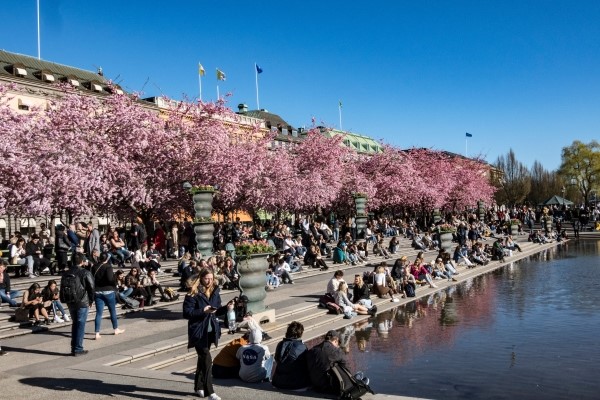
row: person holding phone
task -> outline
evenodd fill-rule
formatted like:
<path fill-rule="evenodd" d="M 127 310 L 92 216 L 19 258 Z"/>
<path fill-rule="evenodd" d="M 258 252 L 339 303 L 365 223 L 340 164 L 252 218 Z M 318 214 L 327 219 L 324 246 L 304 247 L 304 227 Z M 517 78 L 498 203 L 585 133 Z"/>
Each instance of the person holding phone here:
<path fill-rule="evenodd" d="M 208 269 L 202 269 L 197 277 L 192 281 L 189 293 L 185 297 L 183 305 L 183 317 L 188 320 L 188 348 L 194 347 L 198 356 L 197 367 L 194 382 L 194 391 L 199 398 L 207 395 L 210 400 L 218 400 L 222 399 L 214 392 L 212 382 L 212 358 L 210 354 L 210 347 L 213 343 L 216 347 L 221 334 L 220 326 L 216 316 L 225 314 L 228 310 L 232 310 L 234 306 L 232 301 L 222 306 L 218 284 L 215 282 L 213 272 Z"/>

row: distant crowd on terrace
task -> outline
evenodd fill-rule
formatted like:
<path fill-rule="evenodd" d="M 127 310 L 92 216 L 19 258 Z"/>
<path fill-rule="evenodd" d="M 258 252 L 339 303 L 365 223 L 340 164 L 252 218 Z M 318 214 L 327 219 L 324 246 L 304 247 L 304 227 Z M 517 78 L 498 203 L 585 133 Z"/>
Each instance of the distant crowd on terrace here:
<path fill-rule="evenodd" d="M 16 233 L 2 247 L 11 251 L 4 254 L 11 265 L 19 265 L 15 270 L 15 276 L 36 276 L 47 270 L 52 274 L 64 270 L 68 264 L 68 254 L 77 251 L 86 254 L 91 263 L 98 262 L 102 253 L 109 254 L 108 261 L 123 270 L 126 261 L 142 275 L 153 269 L 160 273 L 160 261 L 170 258 L 181 259 L 177 274 L 181 276 L 181 288 L 185 287 L 185 280 L 192 275 L 194 267 L 211 267 L 222 283 L 233 287 L 236 280 L 235 261 L 235 245 L 248 241 L 267 241 L 277 251 L 270 260 L 272 276 L 270 282 L 275 286 L 284 281 L 292 281 L 288 275 L 305 266 L 326 269 L 330 266 L 326 258 L 331 257 L 331 262 L 356 264 L 364 261 L 370 253 L 388 258 L 397 251 L 399 236 L 408 238 L 415 249 L 426 251 L 439 247 L 438 231 L 433 222 L 404 216 L 403 218 L 370 218 L 364 232 L 358 232 L 354 218 L 340 219 L 320 217 L 299 219 L 295 225 L 288 221 L 271 221 L 251 223 L 233 222 L 215 223 L 213 249 L 214 254 L 204 255 L 197 253 L 195 236 L 192 222 L 155 223 L 150 237 L 142 220 L 138 218 L 126 227 L 109 228 L 102 234 L 89 222 L 77 222 L 67 227 L 57 227 L 55 237 L 51 237 L 51 230 L 41 223 L 39 232 L 28 239 Z M 493 236 L 497 233 L 509 233 L 511 220 L 517 219 L 521 222 L 520 233 L 529 228 L 532 240 L 541 241 L 557 238 L 556 232 L 533 233 L 533 223 L 539 220 L 541 213 L 525 207 L 509 209 L 488 210 L 484 223 L 474 214 L 447 214 L 442 222 L 454 226 L 454 241 L 468 247 L 471 252 L 476 252 L 477 239 Z M 562 231 L 561 220 L 564 212 L 556 207 L 549 212 L 555 215 L 558 231 Z M 392 237 L 388 244 L 384 245 L 383 237 Z"/>

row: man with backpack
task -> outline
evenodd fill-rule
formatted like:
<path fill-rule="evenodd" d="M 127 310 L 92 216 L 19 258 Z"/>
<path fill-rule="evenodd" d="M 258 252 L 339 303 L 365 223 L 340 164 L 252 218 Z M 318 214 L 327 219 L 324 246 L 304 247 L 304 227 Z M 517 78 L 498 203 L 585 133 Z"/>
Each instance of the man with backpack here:
<path fill-rule="evenodd" d="M 369 386 L 369 380 L 360 372 L 353 376 L 348 368 L 344 351 L 339 347 L 340 340 L 340 336 L 338 332 L 334 330 L 329 330 L 325 336 L 325 340 L 320 344 L 313 347 L 307 353 L 307 364 L 311 383 L 314 390 L 318 392 L 338 395 L 343 399 L 359 399 L 360 396 L 368 392 L 374 393 Z"/>
<path fill-rule="evenodd" d="M 71 356 L 76 356 L 84 355 L 89 352 L 83 349 L 83 341 L 85 333 L 85 326 L 89 309 L 93 301 L 95 288 L 94 279 L 89 271 L 83 268 L 84 260 L 84 256 L 78 252 L 73 255 L 73 263 L 70 269 L 64 273 L 61 280 L 60 295 L 61 302 L 67 304 L 72 318 Z"/>

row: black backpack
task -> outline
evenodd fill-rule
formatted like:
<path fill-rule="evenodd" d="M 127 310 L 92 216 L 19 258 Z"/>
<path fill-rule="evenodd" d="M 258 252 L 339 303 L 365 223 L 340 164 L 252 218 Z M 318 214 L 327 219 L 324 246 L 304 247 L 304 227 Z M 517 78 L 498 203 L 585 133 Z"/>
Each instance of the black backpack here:
<path fill-rule="evenodd" d="M 70 269 L 63 274 L 61 281 L 60 294 L 60 298 L 61 302 L 68 304 L 78 303 L 82 300 L 86 292 L 82 282 L 80 274 L 78 270 Z"/>
<path fill-rule="evenodd" d="M 328 372 L 331 380 L 339 389 L 339 400 L 357 400 L 367 393 L 375 394 L 368 384 L 358 379 L 346 368 L 336 362 L 332 366 Z"/>

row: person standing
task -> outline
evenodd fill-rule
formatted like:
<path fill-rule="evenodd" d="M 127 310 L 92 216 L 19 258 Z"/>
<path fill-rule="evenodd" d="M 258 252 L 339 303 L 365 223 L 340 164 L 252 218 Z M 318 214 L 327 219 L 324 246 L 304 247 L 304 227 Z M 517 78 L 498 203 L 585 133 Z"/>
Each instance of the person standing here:
<path fill-rule="evenodd" d="M 68 264 L 68 251 L 72 248 L 72 243 L 69 239 L 65 231 L 65 225 L 58 225 L 56 228 L 55 245 L 56 259 L 57 263 L 57 267 L 60 272 L 64 271 Z M 54 271 L 51 271 L 52 274 Z"/>
<path fill-rule="evenodd" d="M 123 333 L 125 329 L 119 329 L 116 308 L 116 288 L 113 267 L 109 261 L 109 257 L 107 253 L 101 253 L 98 265 L 93 266 L 91 270 L 94 278 L 95 289 L 94 300 L 96 308 L 95 325 L 95 339 L 98 340 L 101 338 L 100 332 L 104 305 L 106 305 L 109 311 L 113 329 L 115 335 Z"/>
<path fill-rule="evenodd" d="M 71 268 L 63 274 L 61 281 L 60 296 L 60 301 L 68 305 L 72 320 L 71 339 L 71 356 L 78 356 L 84 355 L 89 352 L 83 349 L 83 341 L 85 333 L 85 326 L 89 309 L 91 305 L 95 289 L 94 280 L 90 272 L 83 268 L 84 260 L 84 256 L 78 252 L 73 255 L 73 262 Z"/>
<path fill-rule="evenodd" d="M 88 257 L 92 258 L 95 249 L 99 255 L 101 251 L 100 248 L 100 234 L 98 230 L 93 225 L 91 221 L 87 225 L 87 235 L 84 244 L 84 249 L 85 253 Z"/>
<path fill-rule="evenodd" d="M 210 353 L 210 346 L 214 344 L 216 348 L 221 334 L 219 323 L 215 314 L 225 314 L 227 310 L 233 310 L 233 301 L 228 302 L 226 306 L 222 306 L 219 288 L 214 279 L 212 271 L 208 269 L 202 269 L 198 277 L 192 282 L 190 290 L 184 299 L 183 308 L 183 317 L 188 320 L 188 348 L 194 347 L 198 356 L 197 367 L 194 382 L 194 391 L 198 397 L 205 397 L 205 393 L 210 400 L 218 400 L 222 399 L 214 392 L 212 381 L 212 359 Z"/>

